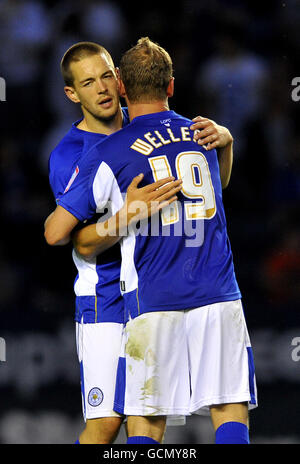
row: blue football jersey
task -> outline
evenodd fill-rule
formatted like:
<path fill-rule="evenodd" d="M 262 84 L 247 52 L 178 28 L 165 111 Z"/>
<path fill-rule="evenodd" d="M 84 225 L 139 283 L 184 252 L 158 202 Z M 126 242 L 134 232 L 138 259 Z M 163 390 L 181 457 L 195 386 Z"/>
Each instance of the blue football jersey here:
<path fill-rule="evenodd" d="M 138 116 L 122 130 L 106 138 L 104 142 L 93 147 L 79 165 L 79 173 L 70 189 L 61 197 L 60 204 L 70 211 L 75 211 L 82 221 L 92 216 L 110 202 L 113 215 L 124 203 L 124 195 L 133 177 L 144 172 L 143 185 L 171 175 L 182 180 L 182 190 L 178 195 L 178 201 L 167 207 L 148 221 L 142 221 L 140 228 L 133 226 L 129 228 L 129 234 L 121 240 L 122 263 L 121 268 L 121 290 L 124 298 L 127 315 L 134 317 L 145 312 L 190 309 L 218 302 L 234 300 L 241 297 L 235 274 L 232 253 L 227 233 L 226 221 L 222 199 L 222 189 L 216 150 L 206 150 L 193 141 L 193 131 L 189 129 L 192 121 L 171 111 Z"/>
<path fill-rule="evenodd" d="M 73 260 L 78 271 L 74 285 L 76 300 L 75 320 L 79 322 L 83 319 L 83 323 L 104 322 L 124 322 L 124 305 L 119 286 L 121 257 L 119 243 L 90 262 L 84 260 L 73 250 Z M 74 182 L 79 172 L 79 164 L 84 159 L 86 154 L 92 146 L 106 139 L 107 135 L 80 130 L 77 126 L 80 121 L 76 121 L 72 126 L 70 130 L 51 153 L 48 164 L 49 170 L 49 180 L 57 204 L 64 193 L 68 191 Z M 123 127 L 129 123 L 128 108 L 122 108 L 123 116 Z M 92 215 L 87 223 L 96 223 L 98 215 Z"/>

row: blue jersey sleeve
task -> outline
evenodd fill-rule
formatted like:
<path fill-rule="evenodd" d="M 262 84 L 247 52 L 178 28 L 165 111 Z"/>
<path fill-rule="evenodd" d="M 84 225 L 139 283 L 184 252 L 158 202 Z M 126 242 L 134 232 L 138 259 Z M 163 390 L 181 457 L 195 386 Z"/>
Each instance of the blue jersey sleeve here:
<path fill-rule="evenodd" d="M 67 171 L 64 165 L 58 158 L 59 158 L 56 153 L 52 153 L 49 159 L 48 166 L 49 178 L 50 186 L 56 201 L 63 193 L 65 189 L 67 182 L 67 178 L 71 175 Z"/>
<path fill-rule="evenodd" d="M 52 190 L 55 200 L 61 195 L 63 191 L 64 177 L 62 174 L 61 170 L 57 169 L 53 166 L 53 156 L 50 156 L 48 164 L 49 180 L 50 186 Z"/>
<path fill-rule="evenodd" d="M 91 193 L 92 187 L 93 174 L 98 163 L 99 153 L 96 148 L 91 148 L 84 158 L 79 161 L 74 171 L 62 196 L 58 200 L 58 205 L 59 205 L 68 211 L 80 221 L 84 221 L 92 218 L 96 210 L 96 206 Z"/>
<path fill-rule="evenodd" d="M 79 151 L 72 152 L 72 158 L 64 156 L 67 154 L 59 150 L 54 150 L 51 154 L 49 158 L 48 166 L 49 178 L 50 185 L 55 198 L 56 202 L 58 202 L 59 198 L 63 195 L 68 186 L 71 177 L 76 169 L 76 163 L 78 158 L 79 160 L 81 153 L 81 146 Z"/>

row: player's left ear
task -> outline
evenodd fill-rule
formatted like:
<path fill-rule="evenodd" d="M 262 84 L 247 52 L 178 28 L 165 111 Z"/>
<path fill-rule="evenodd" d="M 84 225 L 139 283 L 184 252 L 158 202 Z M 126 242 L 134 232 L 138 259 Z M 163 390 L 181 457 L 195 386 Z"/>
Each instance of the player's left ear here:
<path fill-rule="evenodd" d="M 74 87 L 70 86 L 65 86 L 64 89 L 64 91 L 66 95 L 71 101 L 75 103 L 79 103 L 80 101 L 79 97 L 78 96 Z"/>
<path fill-rule="evenodd" d="M 167 95 L 168 97 L 172 97 L 174 93 L 174 77 L 172 77 L 169 82 L 167 89 Z"/>

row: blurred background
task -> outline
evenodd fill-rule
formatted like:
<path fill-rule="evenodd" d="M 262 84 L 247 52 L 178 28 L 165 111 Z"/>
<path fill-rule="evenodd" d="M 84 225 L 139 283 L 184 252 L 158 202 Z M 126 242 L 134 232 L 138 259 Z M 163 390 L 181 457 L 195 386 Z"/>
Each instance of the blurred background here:
<path fill-rule="evenodd" d="M 144 3 L 93 0 L 69 1 L 0 0 L 0 75 L 6 81 L 6 101 L 0 101 L 0 187 L 1 197 L 0 286 L 0 336 L 6 340 L 6 362 L 0 362 L 0 443 L 74 443 L 83 427 L 78 367 L 75 343 L 73 280 L 76 274 L 71 257 L 71 246 L 50 248 L 43 238 L 43 222 L 56 206 L 48 182 L 47 162 L 50 152 L 79 116 L 79 108 L 69 102 L 64 95 L 59 63 L 64 51 L 75 42 L 83 40 L 100 42 L 110 51 L 117 65 L 122 53 L 134 44 L 140 36 L 148 36 L 168 50 L 174 61 L 175 95 L 170 102 L 171 108 L 189 117 L 206 116 L 229 128 L 235 139 L 235 158 L 231 182 L 224 196 L 230 238 L 255 358 L 259 406 L 250 416 L 252 443 L 300 443 L 299 397 L 300 393 L 300 351 L 295 344 L 300 336 L 299 302 L 300 298 L 300 129 L 300 90 L 292 86 L 292 80 L 299 75 L 300 27 L 300 0 L 261 2 L 233 0 L 187 0 L 174 3 L 153 1 Z M 186 427 L 168 428 L 165 443 L 213 443 L 214 437 L 209 418 L 190 417 Z M 125 441 L 123 430 L 117 439 L 120 443 Z"/>

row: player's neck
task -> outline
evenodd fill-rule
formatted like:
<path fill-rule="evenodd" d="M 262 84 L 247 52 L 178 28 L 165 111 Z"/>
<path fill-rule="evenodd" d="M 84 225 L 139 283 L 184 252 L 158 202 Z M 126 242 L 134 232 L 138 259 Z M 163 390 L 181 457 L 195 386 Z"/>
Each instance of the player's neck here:
<path fill-rule="evenodd" d="M 159 101 L 151 103 L 133 103 L 127 102 L 130 121 L 136 117 L 148 114 L 166 111 L 169 111 L 169 107 L 167 99 L 166 101 Z"/>
<path fill-rule="evenodd" d="M 113 133 L 122 128 L 123 117 L 121 107 L 120 107 L 115 117 L 108 121 L 99 120 L 89 113 L 83 111 L 84 118 L 82 120 L 77 126 L 77 128 L 88 132 L 92 132 L 102 134 L 109 135 Z"/>

